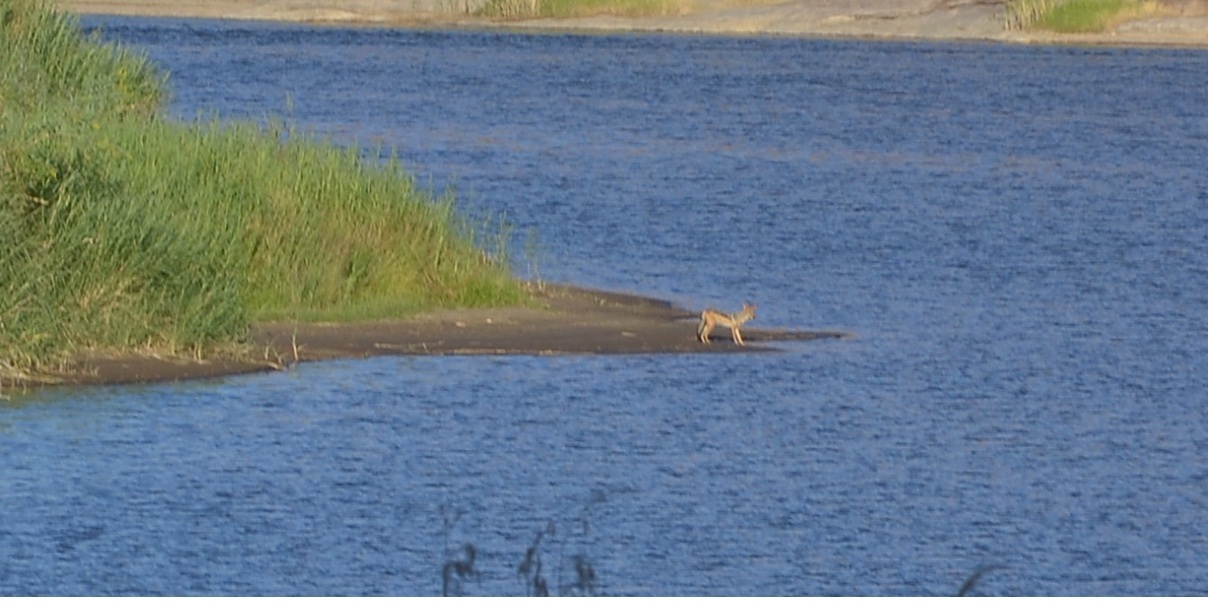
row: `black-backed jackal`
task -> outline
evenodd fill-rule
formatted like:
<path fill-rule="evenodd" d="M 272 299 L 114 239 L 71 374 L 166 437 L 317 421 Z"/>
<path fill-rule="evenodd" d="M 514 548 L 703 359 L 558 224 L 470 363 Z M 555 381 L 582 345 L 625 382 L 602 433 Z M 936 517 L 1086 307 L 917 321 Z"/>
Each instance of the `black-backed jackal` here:
<path fill-rule="evenodd" d="M 737 345 L 745 345 L 740 332 L 741 325 L 754 318 L 756 306 L 752 304 L 744 303 L 741 311 L 732 314 L 728 314 L 715 310 L 707 309 L 702 312 L 697 332 L 698 340 L 705 344 L 710 343 L 709 336 L 715 326 L 730 327 L 733 340 Z"/>

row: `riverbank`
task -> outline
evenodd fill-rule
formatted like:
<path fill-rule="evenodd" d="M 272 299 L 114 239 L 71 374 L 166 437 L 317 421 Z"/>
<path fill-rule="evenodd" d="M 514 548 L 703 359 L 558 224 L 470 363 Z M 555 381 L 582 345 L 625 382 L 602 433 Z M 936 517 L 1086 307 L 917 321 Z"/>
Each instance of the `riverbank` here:
<path fill-rule="evenodd" d="M 180 379 L 284 368 L 298 361 L 394 354 L 639 353 L 738 349 L 724 340 L 706 347 L 694 340 L 694 314 L 660 302 L 648 308 L 633 306 L 631 299 L 642 298 L 566 288 L 565 293 L 580 296 L 535 295 L 539 306 L 534 309 L 512 308 L 449 312 L 407 321 L 333 325 L 312 324 L 306 325 L 280 324 L 254 327 L 247 352 L 235 357 L 199 361 L 153 354 L 119 355 L 86 353 L 71 369 L 77 372 L 62 376 L 60 380 L 73 383 L 120 383 Z M 747 335 L 754 341 L 840 337 L 843 333 L 760 332 L 754 329 Z M 823 20 L 830 24 L 894 22 L 897 28 L 920 15 L 885 18 L 857 18 L 840 11 Z M 175 6 L 155 2 L 106 4 L 147 9 L 138 14 L 174 15 Z M 664 29 L 656 19 L 630 20 L 597 18 L 626 25 L 626 29 L 638 29 L 633 23 L 641 22 L 646 29 Z M 364 18 L 318 19 L 295 14 L 293 21 L 350 21 L 358 23 L 402 23 Z M 948 37 L 976 39 L 975 29 L 961 30 L 968 36 L 954 36 L 952 22 L 968 23 L 961 18 L 949 22 L 948 30 L 934 27 L 927 32 L 949 31 Z M 551 27 L 548 21 L 508 25 L 514 27 Z M 878 29 L 879 37 L 912 38 L 899 29 L 892 35 Z M 199 8 L 220 12 L 221 1 L 199 4 Z M 787 4 L 743 9 L 749 11 L 782 10 Z M 213 11 L 210 18 L 254 18 Z M 740 32 L 733 20 L 719 19 L 732 32 Z M 252 4 L 263 11 L 279 2 L 269 1 Z M 700 14 L 661 19 L 705 18 Z M 655 316 L 639 315 L 638 311 L 660 311 Z M 583 28 L 593 20 L 572 20 Z M 575 303 L 595 304 L 590 308 L 576 308 Z M 982 6 L 970 3 L 958 12 Z M 836 9 L 837 4 L 811 3 Z M 783 33 L 768 30 L 766 25 L 759 33 Z M 874 6 L 877 1 L 871 0 L 860 6 Z M 5 379 L 4 387 L 12 386 L 12 379 Z M 845 12 L 856 2 L 843 4 Z"/>
<path fill-rule="evenodd" d="M 124 353 L 82 353 L 70 372 L 37 380 L 5 379 L 3 385 L 7 393 L 15 386 L 51 384 L 99 385 L 175 381 L 287 369 L 299 362 L 387 355 L 508 355 L 714 353 L 769 350 L 768 342 L 848 338 L 852 335 L 841 331 L 743 328 L 746 347 L 733 344 L 726 328 L 713 331 L 716 340 L 707 345 L 698 342 L 695 332 L 699 314 L 664 301 L 640 296 L 561 285 L 529 286 L 533 305 L 435 312 L 408 319 L 332 324 L 283 322 L 252 325 L 251 340 L 239 354 L 202 360 L 158 354 Z"/>
<path fill-rule="evenodd" d="M 72 357 L 83 349 L 203 354 L 246 342 L 250 322 L 260 319 L 355 320 L 404 317 L 423 311 L 516 305 L 526 301 L 523 287 L 503 261 L 504 228 L 489 220 L 464 218 L 452 198 L 420 186 L 395 157 L 367 164 L 356 152 L 272 120 L 264 125 L 203 119 L 186 124 L 166 117 L 166 77 L 144 54 L 85 35 L 76 21 L 38 0 L 0 0 L 0 149 L 0 378 L 75 368 Z"/>
<path fill-rule="evenodd" d="M 686 0 L 682 14 L 662 17 L 628 18 L 605 16 L 569 19 L 543 19 L 504 22 L 472 17 L 465 10 L 480 5 L 483 0 L 346 0 L 336 4 L 319 0 L 261 0 L 254 2 L 227 0 L 180 3 L 163 0 L 60 0 L 58 5 L 82 14 L 97 14 L 277 21 L 388 26 L 463 27 L 498 27 L 531 30 L 628 31 L 850 38 L 929 40 L 973 40 L 1033 44 L 1074 44 L 1128 46 L 1175 46 L 1208 47 L 1208 0 L 1161 0 L 1164 9 L 1154 16 L 1128 21 L 1108 31 L 1094 34 L 1062 34 L 1040 31 L 1006 31 L 1003 26 L 1003 0 L 789 0 L 781 3 L 770 0 Z"/>

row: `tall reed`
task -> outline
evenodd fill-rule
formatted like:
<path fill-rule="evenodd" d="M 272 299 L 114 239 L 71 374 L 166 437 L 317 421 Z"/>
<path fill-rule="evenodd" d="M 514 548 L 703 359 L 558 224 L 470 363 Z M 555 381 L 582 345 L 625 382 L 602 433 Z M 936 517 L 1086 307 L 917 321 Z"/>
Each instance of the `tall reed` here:
<path fill-rule="evenodd" d="M 266 127 L 206 120 L 183 124 L 160 117 L 165 79 L 142 57 L 82 35 L 76 22 L 35 0 L 0 0 L 0 277 L 0 369 L 49 369 L 66 364 L 78 349 L 150 349 L 202 353 L 216 345 L 241 339 L 254 319 L 343 319 L 400 315 L 427 308 L 514 303 L 523 299 L 520 287 L 507 270 L 501 228 L 478 234 L 454 209 L 453 200 L 420 190 L 395 160 L 383 164 L 361 160 L 356 152 L 272 124 Z M 481 241 L 495 249 L 484 254 Z"/>
<path fill-rule="evenodd" d="M 1007 0 L 1004 7 L 1004 25 L 1007 30 L 1020 30 L 1028 28 L 1037 22 L 1056 6 L 1069 0 Z"/>
<path fill-rule="evenodd" d="M 82 112 L 101 113 L 151 112 L 159 109 L 166 94 L 165 77 L 155 69 L 145 57 L 116 45 L 101 44 L 96 36 L 86 37 L 82 35 L 77 21 L 57 12 L 44 0 L 0 0 L 0 97 L 6 110 L 30 111 L 52 99 L 68 99 Z"/>

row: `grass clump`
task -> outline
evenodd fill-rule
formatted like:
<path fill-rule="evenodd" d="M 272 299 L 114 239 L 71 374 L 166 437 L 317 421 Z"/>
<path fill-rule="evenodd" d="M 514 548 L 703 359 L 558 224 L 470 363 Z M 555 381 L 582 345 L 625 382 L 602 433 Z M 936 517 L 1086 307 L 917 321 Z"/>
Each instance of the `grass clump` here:
<path fill-rule="evenodd" d="M 1146 3 L 1136 0 L 1070 0 L 1056 7 L 1041 18 L 1036 25 L 1041 28 L 1066 33 L 1079 33 L 1102 32 L 1126 19 L 1138 16 L 1146 12 Z"/>
<path fill-rule="evenodd" d="M 29 112 L 54 101 L 68 101 L 81 114 L 107 115 L 133 113 L 146 115 L 160 108 L 166 94 L 164 78 L 144 57 L 117 46 L 100 44 L 95 37 L 87 38 L 82 35 L 77 22 L 53 11 L 41 0 L 0 0 L 0 84 L 4 111 Z"/>
<path fill-rule="evenodd" d="M 559 18 L 570 18 L 600 15 L 610 15 L 624 17 L 640 17 L 659 16 L 675 14 L 684 11 L 685 0 L 488 0 L 480 12 L 481 16 L 504 19 Z"/>
<path fill-rule="evenodd" d="M 1065 0 L 1006 0 L 1004 7 L 1004 27 L 1008 30 L 1022 30 L 1032 26 L 1044 15 L 1051 11 L 1054 6 Z"/>
<path fill-rule="evenodd" d="M 1103 32 L 1126 20 L 1159 13 L 1160 7 L 1157 2 L 1146 0 L 1008 0 L 1005 9 L 1006 29 L 1023 29 L 1034 27 L 1064 33 L 1084 33 Z"/>
<path fill-rule="evenodd" d="M 392 316 L 438 307 L 465 307 L 519 302 L 524 294 L 503 262 L 501 229 L 478 236 L 454 210 L 452 199 L 421 191 L 395 161 L 384 164 L 363 161 L 357 153 L 274 125 L 226 124 L 213 120 L 184 124 L 161 117 L 166 79 L 141 56 L 83 35 L 74 19 L 58 13 L 40 0 L 0 0 L 0 370 L 46 370 L 65 365 L 79 349 L 148 349 L 199 354 L 245 337 L 250 321 L 278 319 L 346 319 Z M 484 237 L 498 248 L 490 257 L 480 249 Z"/>

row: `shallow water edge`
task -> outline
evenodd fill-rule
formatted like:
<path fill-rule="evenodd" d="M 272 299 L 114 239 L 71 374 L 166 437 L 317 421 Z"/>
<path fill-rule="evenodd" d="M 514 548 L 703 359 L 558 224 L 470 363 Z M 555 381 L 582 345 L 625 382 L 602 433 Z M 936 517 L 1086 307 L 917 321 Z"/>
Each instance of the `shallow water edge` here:
<path fill-rule="evenodd" d="M 259 323 L 252 326 L 250 345 L 226 357 L 196 358 L 135 352 L 81 354 L 74 369 L 53 377 L 28 379 L 30 385 L 105 385 L 170 382 L 290 369 L 300 362 L 392 355 L 607 355 L 758 352 L 770 350 L 769 342 L 854 338 L 853 334 L 838 330 L 804 330 L 743 327 L 744 336 L 756 345 L 736 346 L 721 328 L 716 334 L 725 338 L 706 345 L 695 339 L 696 321 L 699 315 L 664 300 L 637 295 L 557 284 L 529 285 L 533 301 L 530 306 L 430 312 L 411 319 L 340 323 Z M 22 387 L 22 378 L 4 378 L 3 387 Z"/>

